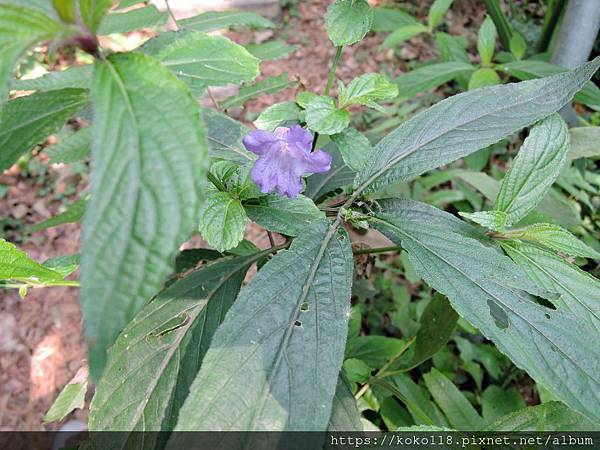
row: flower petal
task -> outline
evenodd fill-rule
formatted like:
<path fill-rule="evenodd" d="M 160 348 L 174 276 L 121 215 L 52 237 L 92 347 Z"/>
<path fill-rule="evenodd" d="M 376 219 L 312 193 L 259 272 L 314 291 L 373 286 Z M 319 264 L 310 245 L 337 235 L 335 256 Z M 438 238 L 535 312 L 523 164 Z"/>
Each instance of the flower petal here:
<path fill-rule="evenodd" d="M 313 140 L 313 136 L 308 130 L 304 129 L 298 125 L 293 125 L 290 129 L 288 134 L 286 138 L 287 141 L 295 144 L 301 148 L 307 153 L 311 151 L 312 147 Z"/>
<path fill-rule="evenodd" d="M 280 139 L 272 133 L 264 130 L 255 130 L 245 135 L 242 141 L 246 149 L 258 155 L 261 155 L 268 151 L 269 151 L 271 145 L 277 142 Z"/>
<path fill-rule="evenodd" d="M 306 156 L 304 165 L 305 173 L 323 173 L 329 171 L 331 168 L 332 157 L 327 153 L 321 150 L 317 150 L 307 156 Z"/>

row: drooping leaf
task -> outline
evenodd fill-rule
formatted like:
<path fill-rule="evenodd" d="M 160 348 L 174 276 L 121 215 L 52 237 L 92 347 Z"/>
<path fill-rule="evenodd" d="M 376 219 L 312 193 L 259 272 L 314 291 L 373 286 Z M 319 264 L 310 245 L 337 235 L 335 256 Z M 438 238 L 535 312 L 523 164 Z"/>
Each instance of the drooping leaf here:
<path fill-rule="evenodd" d="M 326 28 L 330 39 L 336 47 L 353 44 L 363 39 L 366 34 L 370 31 L 373 24 L 373 11 L 366 0 L 337 0 L 328 7 L 326 18 Z"/>
<path fill-rule="evenodd" d="M 596 329 L 600 331 L 600 281 L 554 253 L 540 248 L 527 243 L 513 241 L 509 242 L 503 242 L 502 246 L 507 253 L 522 269 L 532 281 L 542 288 L 560 294 L 560 298 L 554 300 L 555 305 L 563 307 Z"/>
<path fill-rule="evenodd" d="M 43 266 L 49 269 L 59 273 L 64 277 L 66 277 L 70 275 L 78 269 L 79 265 L 79 254 L 72 254 L 70 255 L 64 255 L 50 258 L 43 262 Z"/>
<path fill-rule="evenodd" d="M 489 339 L 519 367 L 525 370 L 538 383 L 548 388 L 569 406 L 597 420 L 600 416 L 600 358 L 594 355 L 600 350 L 588 339 L 596 330 L 564 308 L 550 309 L 535 302 L 528 292 L 537 295 L 551 295 L 534 285 L 512 261 L 502 254 L 482 233 L 451 215 L 424 204 L 408 201 L 380 202 L 384 212 L 373 225 L 408 252 L 415 269 L 431 287 L 447 296 L 455 310 Z"/>
<path fill-rule="evenodd" d="M 60 142 L 45 149 L 45 152 L 50 156 L 52 163 L 72 163 L 84 160 L 88 157 L 91 150 L 92 129 L 89 127 L 80 130 L 60 141 Z"/>
<path fill-rule="evenodd" d="M 299 122 L 301 111 L 297 104 L 291 101 L 277 103 L 263 110 L 256 120 L 254 121 L 254 125 L 259 129 L 271 131 L 278 127 L 288 127 Z"/>
<path fill-rule="evenodd" d="M 496 26 L 490 16 L 486 16 L 486 17 L 478 32 L 477 48 L 483 65 L 489 65 L 491 62 L 495 51 L 497 36 Z"/>
<path fill-rule="evenodd" d="M 85 402 L 85 396 L 88 386 L 88 373 L 87 368 L 81 368 L 76 374 L 70 382 L 65 386 L 43 418 L 44 422 L 50 422 L 61 421 L 70 413 L 76 409 L 83 409 Z"/>
<path fill-rule="evenodd" d="M 430 28 L 436 27 L 444 16 L 452 4 L 454 0 L 435 0 L 429 9 L 428 14 L 428 24 Z"/>
<path fill-rule="evenodd" d="M 350 341 L 346 349 L 346 358 L 353 358 L 361 360 L 371 367 L 377 369 L 381 367 L 391 359 L 395 357 L 402 351 L 406 349 L 406 344 L 405 340 L 384 336 L 373 335 L 371 336 L 357 336 Z"/>
<path fill-rule="evenodd" d="M 34 145 L 41 143 L 50 135 L 58 131 L 67 120 L 88 103 L 88 95 L 85 90 L 77 89 L 63 89 L 63 90 L 35 93 L 28 96 L 17 98 L 4 104 L 0 112 L 0 172 L 11 167 L 21 155 L 32 149 Z"/>
<path fill-rule="evenodd" d="M 430 372 L 422 376 L 428 389 L 435 401 L 439 406 L 453 428 L 461 430 L 479 430 L 483 424 L 483 420 L 474 408 L 466 398 L 452 382 L 444 375 L 433 367 Z"/>
<path fill-rule="evenodd" d="M 383 109 L 375 102 L 390 100 L 394 99 L 398 94 L 398 90 L 397 86 L 390 82 L 386 76 L 378 73 L 365 74 L 353 79 L 346 88 L 340 81 L 339 98 L 339 107 L 342 108 L 354 104 L 364 105 L 382 111 Z"/>
<path fill-rule="evenodd" d="M 373 7 L 374 19 L 372 30 L 376 32 L 391 32 L 396 30 L 397 28 L 408 25 L 414 25 L 419 23 L 417 19 L 409 14 L 399 9 L 395 8 Z"/>
<path fill-rule="evenodd" d="M 306 108 L 306 122 L 308 127 L 312 130 L 321 134 L 328 135 L 336 134 L 341 132 L 348 126 L 350 117 L 347 110 L 338 108 L 334 99 L 327 96 L 320 96 L 311 101 Z"/>
<path fill-rule="evenodd" d="M 574 159 L 586 157 L 596 157 L 600 156 L 600 127 L 577 127 L 569 129 L 570 137 L 570 150 L 568 154 L 568 159 L 572 160 Z"/>
<path fill-rule="evenodd" d="M 592 75 L 600 65 L 600 58 L 569 72 L 543 79 L 490 87 L 460 94 L 440 102 L 405 122 L 379 142 L 373 152 L 374 157 L 369 159 L 355 182 L 355 187 L 365 192 L 372 192 L 400 180 L 407 180 L 424 172 L 455 160 L 494 143 L 517 130 L 551 114 L 562 107 Z"/>
<path fill-rule="evenodd" d="M 332 162 L 330 171 L 319 174 L 313 174 L 307 178 L 306 188 L 303 194 L 317 201 L 328 193 L 344 187 L 351 186 L 356 173 L 345 164 L 341 153 L 335 144 L 330 143 L 323 149 L 332 156 Z"/>
<path fill-rule="evenodd" d="M 85 212 L 88 201 L 88 196 L 84 195 L 77 201 L 69 206 L 65 211 L 47 219 L 30 227 L 28 231 L 32 233 L 38 232 L 46 229 L 64 224 L 80 222 Z"/>
<path fill-rule="evenodd" d="M 283 41 L 279 40 L 272 40 L 263 43 L 246 45 L 245 47 L 250 53 L 261 61 L 265 61 L 281 59 L 286 57 L 291 53 L 297 50 L 299 46 L 289 45 Z"/>
<path fill-rule="evenodd" d="M 266 229 L 290 236 L 297 236 L 312 222 L 318 219 L 325 219 L 325 214 L 317 208 L 311 199 L 301 195 L 292 199 L 273 194 L 258 199 L 258 203 L 245 205 L 245 209 L 250 219 Z"/>
<path fill-rule="evenodd" d="M 248 85 L 241 87 L 237 95 L 230 97 L 221 103 L 220 105 L 224 110 L 238 106 L 242 106 L 245 102 L 256 98 L 263 94 L 273 94 L 294 86 L 298 83 L 297 82 L 289 79 L 287 73 L 284 73 L 278 76 L 265 78 L 265 79 L 250 85 Z"/>
<path fill-rule="evenodd" d="M 488 68 L 480 68 L 471 74 L 469 81 L 468 89 L 471 90 L 488 86 L 494 86 L 500 84 L 501 80 L 497 73 L 494 69 Z"/>
<path fill-rule="evenodd" d="M 535 208 L 547 193 L 558 176 L 566 161 L 569 148 L 569 137 L 566 122 L 557 114 L 553 114 L 532 128 L 530 134 L 525 140 L 502 182 L 500 190 L 495 203 L 494 210 L 506 212 L 506 225 L 514 224 L 527 215 L 531 210 Z"/>
<path fill-rule="evenodd" d="M 16 5 L 1 3 L 0 8 L 0 106 L 6 101 L 8 92 L 9 82 L 18 59 L 27 49 L 36 43 L 50 38 L 61 30 L 61 25 L 49 16 L 40 11 Z"/>
<path fill-rule="evenodd" d="M 250 131 L 244 125 L 212 109 L 204 108 L 201 111 L 201 116 L 205 126 L 207 139 L 209 156 L 213 159 L 222 159 L 243 164 L 252 161 L 256 159 L 255 155 L 247 150 L 243 147 L 242 138 Z"/>
<path fill-rule="evenodd" d="M 158 59 L 166 67 L 170 69 L 196 92 L 201 92 L 206 86 L 223 86 L 231 83 L 236 84 L 246 81 L 251 81 L 259 75 L 259 60 L 253 56 L 242 46 L 224 37 L 218 36 L 210 36 L 204 33 L 187 31 L 183 31 L 163 33 L 144 46 L 144 51 Z"/>
<path fill-rule="evenodd" d="M 360 171 L 369 157 L 372 149 L 368 138 L 359 132 L 354 128 L 348 127 L 340 133 L 332 135 L 331 139 L 337 146 L 345 162 L 350 168 L 356 172 Z"/>
<path fill-rule="evenodd" d="M 93 93 L 95 109 L 92 154 L 93 171 L 90 202 L 84 218 L 81 269 L 82 288 L 81 292 L 85 329 L 90 352 L 90 372 L 97 381 L 104 367 L 107 348 L 125 325 L 151 296 L 155 294 L 171 270 L 178 247 L 194 229 L 200 204 L 200 183 L 207 166 L 207 149 L 203 126 L 196 103 L 185 86 L 157 61 L 141 53 L 114 54 L 96 65 Z"/>
<path fill-rule="evenodd" d="M 82 20 L 92 33 L 96 33 L 100 25 L 106 14 L 114 2 L 114 0 L 79 0 L 79 7 Z"/>
<path fill-rule="evenodd" d="M 427 27 L 419 23 L 411 25 L 407 25 L 400 27 L 393 32 L 385 38 L 381 46 L 384 48 L 393 48 L 398 46 L 407 40 L 428 30 Z"/>
<path fill-rule="evenodd" d="M 88 89 L 91 83 L 91 79 L 93 72 L 93 65 L 80 66 L 70 67 L 64 70 L 49 72 L 37 78 L 14 80 L 11 86 L 12 90 L 37 91 L 45 91 L 72 88 Z"/>
<path fill-rule="evenodd" d="M 257 29 L 274 28 L 275 24 L 269 20 L 255 13 L 243 11 L 231 10 L 226 11 L 209 11 L 193 17 L 185 19 L 179 21 L 180 26 L 194 30 L 204 32 L 241 26 Z"/>
<path fill-rule="evenodd" d="M 210 263 L 171 285 L 140 311 L 120 335 L 110 351 L 106 371 L 98 386 L 90 407 L 89 427 L 91 431 L 158 431 L 171 429 L 177 421 L 178 414 L 215 332 L 235 300 L 247 270 L 260 256 L 251 256 L 221 259 Z M 136 436 L 123 433 L 118 439 L 135 441 Z M 110 448 L 122 448 L 127 446 L 118 446 L 113 437 Z"/>
<path fill-rule="evenodd" d="M 351 391 L 347 381 L 341 374 L 339 378 L 332 404 L 332 410 L 327 432 L 352 431 L 363 431 L 363 427 L 360 413 L 357 408 L 356 401 Z"/>
<path fill-rule="evenodd" d="M 26 253 L 18 249 L 15 245 L 0 238 L 0 280 L 9 280 L 25 282 L 33 282 L 43 284 L 61 281 L 64 277 L 59 273 L 43 266 L 32 259 L 28 257 Z"/>
<path fill-rule="evenodd" d="M 245 228 L 246 214 L 242 205 L 238 199 L 234 198 L 227 192 L 215 191 L 207 196 L 200 210 L 199 217 L 200 217 L 199 230 L 206 242 L 220 252 L 233 248 L 243 239 Z"/>
<path fill-rule="evenodd" d="M 599 431 L 600 428 L 597 423 L 593 422 L 559 402 L 550 402 L 539 405 L 528 407 L 503 417 L 491 424 L 487 425 L 483 431 L 534 431 L 538 432 L 545 431 L 553 432 L 568 431 L 572 432 L 579 431 Z"/>
<path fill-rule="evenodd" d="M 398 88 L 398 95 L 402 98 L 412 98 L 418 93 L 433 89 L 442 85 L 461 76 L 468 75 L 476 69 L 468 63 L 460 62 L 442 62 L 444 63 L 433 64 L 421 67 L 410 71 L 396 78 L 394 82 Z"/>
<path fill-rule="evenodd" d="M 105 35 L 115 33 L 124 33 L 144 28 L 156 28 L 165 25 L 169 16 L 166 11 L 162 12 L 157 9 L 155 5 L 149 5 L 144 7 L 134 9 L 124 12 L 120 12 L 109 14 L 105 17 L 98 29 L 98 34 Z"/>
<path fill-rule="evenodd" d="M 247 287 L 243 288 L 214 337 L 180 414 L 175 430 L 325 430 L 329 422 L 339 371 L 341 367 L 348 326 L 352 273 L 352 256 L 348 235 L 323 220 L 310 225 L 292 244 L 289 250 L 281 252 L 266 264 Z"/>

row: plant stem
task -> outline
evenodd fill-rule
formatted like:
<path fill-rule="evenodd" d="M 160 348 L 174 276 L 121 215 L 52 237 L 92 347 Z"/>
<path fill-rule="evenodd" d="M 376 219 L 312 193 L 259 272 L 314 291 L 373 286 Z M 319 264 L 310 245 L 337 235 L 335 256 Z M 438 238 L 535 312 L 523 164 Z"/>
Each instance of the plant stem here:
<path fill-rule="evenodd" d="M 268 237 L 271 247 L 275 247 L 275 242 L 273 237 L 272 232 L 267 230 L 267 233 Z"/>
<path fill-rule="evenodd" d="M 206 88 L 206 89 L 209 96 L 216 110 L 220 112 L 221 109 L 220 108 L 218 104 L 209 87 Z"/>
<path fill-rule="evenodd" d="M 506 51 L 510 51 L 510 40 L 512 36 L 512 29 L 501 8 L 499 0 L 484 0 L 487 11 L 496 26 L 503 49 Z"/>
<path fill-rule="evenodd" d="M 176 18 L 173 11 L 172 10 L 169 3 L 169 0 L 165 0 L 166 7 L 171 18 L 177 30 L 181 29 Z"/>
<path fill-rule="evenodd" d="M 208 173 L 207 171 L 207 177 L 210 182 L 220 191 L 226 191 L 226 188 L 220 180 L 213 174 L 209 171 Z"/>
<path fill-rule="evenodd" d="M 401 246 L 387 246 L 389 247 L 371 248 L 360 249 L 353 251 L 354 255 L 370 254 L 381 253 L 392 252 L 401 250 Z"/>

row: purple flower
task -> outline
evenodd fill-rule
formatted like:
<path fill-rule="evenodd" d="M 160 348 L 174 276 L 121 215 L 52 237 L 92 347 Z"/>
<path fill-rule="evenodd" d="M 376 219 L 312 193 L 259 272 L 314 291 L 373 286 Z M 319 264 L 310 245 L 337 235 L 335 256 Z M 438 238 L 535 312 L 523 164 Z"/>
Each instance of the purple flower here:
<path fill-rule="evenodd" d="M 302 189 L 302 175 L 310 173 L 323 173 L 330 170 L 332 158 L 329 154 L 321 150 L 311 151 L 313 139 L 311 133 L 298 125 L 294 125 L 290 128 L 284 127 L 277 127 L 274 132 L 259 130 L 252 131 L 243 138 L 243 142 L 246 148 L 259 156 L 252 169 L 251 176 L 253 180 L 259 187 L 264 194 L 274 191 L 291 198 L 296 198 Z"/>

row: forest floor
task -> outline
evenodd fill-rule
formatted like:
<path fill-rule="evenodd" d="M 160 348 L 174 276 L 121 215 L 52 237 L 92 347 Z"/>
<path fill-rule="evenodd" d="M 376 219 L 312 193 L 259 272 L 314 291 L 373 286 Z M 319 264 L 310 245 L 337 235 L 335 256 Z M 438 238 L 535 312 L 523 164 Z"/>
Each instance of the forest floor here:
<path fill-rule="evenodd" d="M 0 430 L 56 430 L 61 424 L 45 424 L 42 418 L 60 391 L 81 367 L 85 366 L 86 353 L 77 289 L 57 287 L 30 291 L 24 300 L 14 291 L 0 291 Z M 0 232 L 39 262 L 51 257 L 79 252 L 80 224 L 69 224 L 28 235 L 23 230 L 62 211 L 66 203 L 73 202 L 89 183 L 89 169 L 85 166 L 77 170 L 63 165 L 46 164 L 48 159 L 42 151 L 25 168 L 15 166 L 0 176 Z M 284 10 L 279 29 L 253 32 L 252 41 L 259 42 L 276 37 L 300 47 L 286 59 L 266 62 L 261 65 L 263 77 L 287 73 L 315 91 L 322 92 L 335 50 L 329 43 L 324 27 L 324 17 L 329 1 L 296 1 Z M 356 75 L 377 71 L 384 65 L 393 77 L 403 72 L 407 61 L 432 59 L 436 53 L 431 42 L 422 38 L 414 38 L 397 54 L 391 51 L 383 52 L 378 49 L 382 41 L 381 36 L 369 36 L 359 44 L 345 50 L 337 72 L 337 77 L 347 83 Z M 468 34 L 481 19 L 484 8 L 475 1 L 463 1 L 461 14 L 449 13 L 447 17 L 450 34 Z M 295 98 L 295 90 L 288 90 L 249 102 L 244 110 L 234 112 L 238 119 L 248 121 L 270 104 Z M 262 247 L 268 246 L 267 235 L 257 227 L 251 227 L 247 237 Z M 78 410 L 67 418 L 87 421 L 87 410 Z M 249 34 L 229 33 L 234 40 L 245 44 Z M 427 1 L 414 1 L 425 6 L 415 8 L 420 17 L 425 17 Z M 201 244 L 196 236 L 188 246 Z M 92 394 L 90 389 L 87 406 Z"/>

